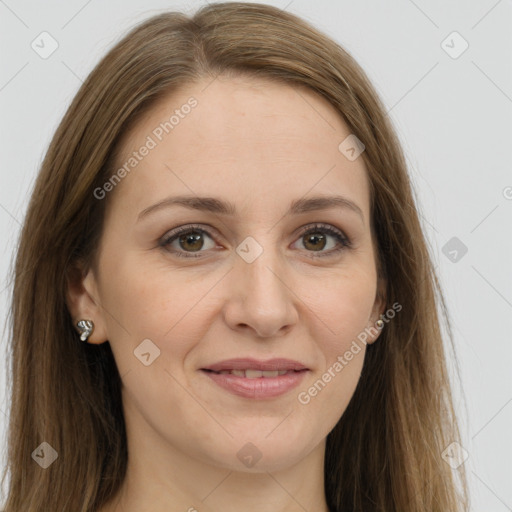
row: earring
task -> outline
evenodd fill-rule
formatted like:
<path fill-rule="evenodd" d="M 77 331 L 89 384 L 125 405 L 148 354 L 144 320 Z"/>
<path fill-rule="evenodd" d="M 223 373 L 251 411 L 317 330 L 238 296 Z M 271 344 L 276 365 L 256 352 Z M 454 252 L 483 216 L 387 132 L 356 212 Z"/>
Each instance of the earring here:
<path fill-rule="evenodd" d="M 77 322 L 76 326 L 80 332 L 80 340 L 82 341 L 86 341 L 93 331 L 94 327 L 94 323 L 90 320 L 81 320 Z"/>
<path fill-rule="evenodd" d="M 376 321 L 376 325 L 378 329 L 382 329 L 384 326 L 384 321 L 381 319 L 380 319 Z"/>

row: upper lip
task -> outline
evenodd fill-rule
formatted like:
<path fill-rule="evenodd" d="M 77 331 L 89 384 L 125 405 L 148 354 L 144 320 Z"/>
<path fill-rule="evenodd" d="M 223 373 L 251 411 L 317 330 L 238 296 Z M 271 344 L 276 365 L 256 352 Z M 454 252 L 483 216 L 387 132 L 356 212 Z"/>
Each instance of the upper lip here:
<path fill-rule="evenodd" d="M 300 362 L 293 360 L 282 358 L 276 358 L 264 361 L 251 358 L 237 358 L 222 361 L 203 368 L 201 369 L 214 371 L 235 370 L 249 370 L 247 369 L 264 371 L 295 370 L 307 370 L 308 368 Z"/>

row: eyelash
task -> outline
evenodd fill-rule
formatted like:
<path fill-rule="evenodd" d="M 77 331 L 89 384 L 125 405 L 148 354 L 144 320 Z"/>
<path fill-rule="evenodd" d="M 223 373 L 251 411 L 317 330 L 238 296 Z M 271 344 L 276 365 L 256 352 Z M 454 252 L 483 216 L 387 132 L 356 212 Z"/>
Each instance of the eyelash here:
<path fill-rule="evenodd" d="M 318 257 L 333 256 L 341 251 L 352 247 L 352 243 L 349 238 L 345 236 L 342 232 L 331 226 L 321 223 L 317 223 L 309 227 L 304 228 L 299 235 L 299 238 L 309 234 L 318 233 L 328 234 L 334 237 L 340 245 L 338 248 L 317 254 L 313 251 L 306 251 L 313 253 L 312 257 Z M 197 232 L 207 235 L 213 239 L 212 235 L 208 231 L 203 229 L 198 225 L 187 225 L 179 228 L 166 235 L 159 241 L 159 245 L 167 250 L 168 246 L 181 235 L 188 233 Z M 172 253 L 179 257 L 186 258 L 201 258 L 200 253 L 206 251 L 198 251 L 197 254 L 184 251 L 174 251 L 173 249 Z"/>

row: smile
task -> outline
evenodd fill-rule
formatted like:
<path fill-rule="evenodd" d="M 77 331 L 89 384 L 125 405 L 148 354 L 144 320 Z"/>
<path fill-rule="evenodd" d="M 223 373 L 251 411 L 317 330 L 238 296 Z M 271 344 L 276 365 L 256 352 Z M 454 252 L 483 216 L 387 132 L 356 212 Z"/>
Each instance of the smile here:
<path fill-rule="evenodd" d="M 269 371 L 246 369 L 248 370 L 227 370 L 215 371 L 203 369 L 200 372 L 205 375 L 213 385 L 215 389 L 219 389 L 223 392 L 227 392 L 233 395 L 247 399 L 256 400 L 272 399 L 273 398 L 284 396 L 300 384 L 309 369 L 297 370 L 273 370 Z"/>
<path fill-rule="evenodd" d="M 210 370 L 206 371 L 213 371 L 213 373 L 222 374 L 227 374 L 234 375 L 238 377 L 246 378 L 251 379 L 262 378 L 268 378 L 277 377 L 294 371 L 296 370 L 267 370 L 267 371 L 251 369 L 243 370 L 224 370 L 217 372 Z"/>

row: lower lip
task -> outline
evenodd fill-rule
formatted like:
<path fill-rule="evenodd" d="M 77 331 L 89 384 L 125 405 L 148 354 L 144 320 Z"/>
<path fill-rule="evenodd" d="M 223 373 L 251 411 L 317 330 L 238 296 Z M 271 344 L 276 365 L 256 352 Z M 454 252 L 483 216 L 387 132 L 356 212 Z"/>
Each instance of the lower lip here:
<path fill-rule="evenodd" d="M 214 381 L 217 385 L 234 394 L 245 398 L 258 399 L 263 399 L 275 397 L 282 395 L 294 388 L 297 387 L 304 377 L 308 370 L 295 371 L 275 377 L 263 377 L 251 379 L 230 374 L 220 374 L 204 370 L 200 370 L 207 376 Z"/>

